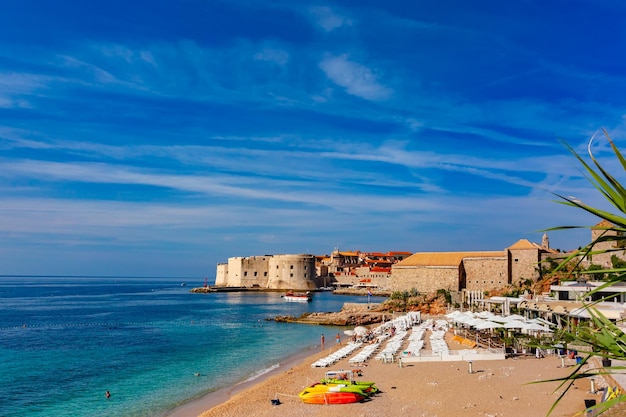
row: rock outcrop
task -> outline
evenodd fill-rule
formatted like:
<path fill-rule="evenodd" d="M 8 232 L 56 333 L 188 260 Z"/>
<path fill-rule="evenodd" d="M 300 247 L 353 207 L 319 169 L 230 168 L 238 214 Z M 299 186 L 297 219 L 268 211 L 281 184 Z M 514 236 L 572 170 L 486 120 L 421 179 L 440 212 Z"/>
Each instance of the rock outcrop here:
<path fill-rule="evenodd" d="M 391 317 L 390 313 L 384 309 L 384 304 L 346 303 L 340 312 L 321 312 L 305 313 L 298 317 L 290 316 L 277 316 L 268 320 L 274 320 L 280 322 L 284 322 L 308 324 L 323 325 L 348 326 L 356 326 L 380 323 L 384 321 L 388 321 Z"/>

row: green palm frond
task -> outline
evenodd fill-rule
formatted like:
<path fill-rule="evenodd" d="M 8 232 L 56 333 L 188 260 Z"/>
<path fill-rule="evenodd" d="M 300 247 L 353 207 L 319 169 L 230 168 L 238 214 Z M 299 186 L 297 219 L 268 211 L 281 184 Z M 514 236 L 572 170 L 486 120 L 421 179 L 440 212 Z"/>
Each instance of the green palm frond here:
<path fill-rule="evenodd" d="M 558 203 L 582 210 L 610 223 L 608 226 L 586 226 L 586 228 L 605 231 L 591 243 L 570 254 L 561 261 L 557 270 L 565 270 L 573 264 L 576 270 L 584 260 L 592 258 L 594 255 L 610 253 L 623 254 L 626 234 L 626 188 L 610 173 L 601 165 L 591 151 L 592 139 L 588 143 L 587 152 L 592 163 L 587 163 L 572 147 L 565 143 L 565 147 L 583 167 L 583 174 L 618 212 L 613 213 L 586 204 L 576 198 L 556 194 Z M 563 390 L 547 414 L 550 415 L 569 389 L 573 386 L 574 382 L 580 379 L 610 374 L 625 367 L 614 366 L 607 369 L 582 367 L 589 364 L 592 357 L 622 360 L 626 360 L 626 334 L 615 323 L 600 312 L 596 307 L 599 302 L 606 301 L 606 297 L 586 303 L 582 306 L 589 315 L 589 326 L 580 326 L 574 331 L 564 331 L 569 339 L 576 343 L 588 346 L 590 350 L 581 363 L 576 366 L 569 375 L 552 381 L 560 381 L 558 388 Z M 617 282 L 626 282 L 626 268 L 603 268 L 591 271 L 585 271 L 586 274 L 612 274 L 613 278 L 586 293 L 585 296 L 590 298 L 609 288 Z M 594 407 L 594 411 L 597 415 L 626 400 L 626 395 L 622 394 L 610 400 L 603 402 Z M 626 172 L 626 160 L 604 128 L 603 135 L 608 139 L 610 146 L 622 169 Z M 584 227 L 582 226 L 561 226 L 547 230 L 565 230 Z M 616 242 L 612 247 L 607 247 L 606 243 Z M 596 246 L 602 244 L 601 249 Z"/>

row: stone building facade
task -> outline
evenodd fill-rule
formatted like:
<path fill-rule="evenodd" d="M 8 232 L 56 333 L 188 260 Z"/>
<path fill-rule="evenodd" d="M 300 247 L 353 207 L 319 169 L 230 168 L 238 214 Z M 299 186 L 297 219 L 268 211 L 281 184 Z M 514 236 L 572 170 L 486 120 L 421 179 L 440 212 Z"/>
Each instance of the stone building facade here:
<path fill-rule="evenodd" d="M 493 276 L 494 272 L 498 275 L 506 264 L 504 260 L 504 252 L 423 252 L 415 254 L 392 267 L 391 290 L 396 291 L 406 291 L 414 289 L 421 293 L 430 293 L 442 289 L 453 291 L 480 286 L 485 276 Z"/>
<path fill-rule="evenodd" d="M 511 284 L 528 279 L 536 280 L 541 277 L 540 262 L 548 258 L 557 258 L 562 255 L 558 252 L 549 248 L 546 234 L 541 245 L 523 239 L 502 251 L 466 252 L 427 252 L 417 253 L 392 266 L 391 291 L 408 291 L 414 289 L 421 293 L 430 293 L 442 289 L 453 291 L 484 291 L 503 288 Z"/>
<path fill-rule="evenodd" d="M 494 253 L 486 252 L 480 256 L 470 256 L 463 258 L 462 265 L 465 273 L 460 276 L 465 278 L 465 283 L 461 282 L 460 289 L 464 288 L 468 290 L 480 290 L 486 288 L 501 288 L 507 285 L 509 280 L 505 253 Z"/>
<path fill-rule="evenodd" d="M 587 257 L 584 261 L 584 265 L 587 267 L 592 264 L 600 266 L 604 268 L 610 268 L 612 265 L 612 256 L 616 256 L 622 260 L 626 260 L 626 253 L 625 249 L 626 241 L 621 241 L 609 240 L 611 241 L 598 242 L 594 247 L 594 251 L 610 251 L 605 253 L 596 253 Z M 606 229 L 608 228 L 616 226 L 605 220 L 595 225 L 591 230 L 591 235 L 592 243 L 603 236 L 616 236 L 618 232 Z"/>

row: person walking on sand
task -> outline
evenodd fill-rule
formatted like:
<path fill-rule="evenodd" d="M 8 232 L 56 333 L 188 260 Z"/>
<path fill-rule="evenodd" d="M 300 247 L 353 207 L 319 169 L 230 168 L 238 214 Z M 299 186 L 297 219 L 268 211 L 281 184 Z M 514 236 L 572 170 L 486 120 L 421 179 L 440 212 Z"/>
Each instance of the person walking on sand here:
<path fill-rule="evenodd" d="M 321 347 L 323 351 L 324 348 L 325 338 L 324 334 L 321 334 Z"/>
<path fill-rule="evenodd" d="M 341 340 L 340 335 L 341 334 L 337 333 L 336 338 L 336 343 L 337 345 L 341 345 Z"/>

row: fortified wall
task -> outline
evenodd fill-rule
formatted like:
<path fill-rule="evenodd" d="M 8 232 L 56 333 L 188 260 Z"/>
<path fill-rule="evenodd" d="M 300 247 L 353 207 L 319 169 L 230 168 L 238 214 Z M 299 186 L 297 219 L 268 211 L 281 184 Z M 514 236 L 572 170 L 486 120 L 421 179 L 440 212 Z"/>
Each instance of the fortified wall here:
<path fill-rule="evenodd" d="M 247 257 L 233 257 L 228 259 L 228 263 L 217 264 L 215 287 L 234 287 L 257 288 L 284 290 L 312 290 L 316 288 L 315 256 L 308 254 L 286 254 L 284 255 L 271 255 Z"/>
<path fill-rule="evenodd" d="M 459 289 L 476 290 L 483 290 L 489 288 L 502 288 L 510 284 L 508 271 L 507 258 L 504 251 L 500 256 L 495 255 L 482 257 L 470 257 L 464 258 L 462 263 L 465 273 L 465 284 L 461 284 Z"/>
<path fill-rule="evenodd" d="M 416 253 L 393 266 L 392 271 L 392 291 L 405 291 L 414 289 L 421 293 L 429 293 L 442 289 L 453 291 L 481 291 L 504 288 L 511 284 L 529 279 L 536 281 L 541 277 L 540 260 L 560 256 L 559 252 L 551 250 L 545 234 L 543 244 L 539 245 L 523 239 L 502 251 L 460 252 L 428 252 Z"/>
<path fill-rule="evenodd" d="M 433 265 L 415 266 L 394 265 L 392 275 L 391 291 L 407 291 L 415 289 L 421 293 L 428 293 L 436 291 L 439 289 L 447 289 L 453 291 L 458 290 L 459 284 L 459 271 L 458 266 Z"/>

